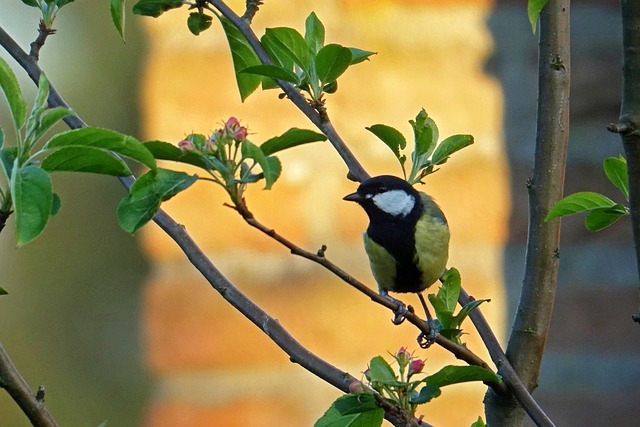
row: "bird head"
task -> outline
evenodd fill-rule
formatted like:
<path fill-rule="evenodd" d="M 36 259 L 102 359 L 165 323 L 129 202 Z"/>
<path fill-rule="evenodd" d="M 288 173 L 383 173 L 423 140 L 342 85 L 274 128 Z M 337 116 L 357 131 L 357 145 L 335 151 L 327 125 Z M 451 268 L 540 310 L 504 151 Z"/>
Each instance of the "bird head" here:
<path fill-rule="evenodd" d="M 343 200 L 352 201 L 361 205 L 369 217 L 371 222 L 382 222 L 404 220 L 417 214 L 422 208 L 420 194 L 408 182 L 398 177 L 387 175 L 381 175 L 369 179 L 361 183 L 356 192 L 350 194 L 344 197 Z"/>

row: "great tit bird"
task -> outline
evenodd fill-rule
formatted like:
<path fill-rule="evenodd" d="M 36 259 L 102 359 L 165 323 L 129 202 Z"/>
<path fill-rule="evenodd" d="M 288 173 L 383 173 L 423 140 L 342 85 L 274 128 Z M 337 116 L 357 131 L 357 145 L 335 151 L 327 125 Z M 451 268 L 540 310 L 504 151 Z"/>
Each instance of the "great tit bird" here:
<path fill-rule="evenodd" d="M 388 175 L 381 175 L 366 180 L 358 187 L 357 191 L 344 197 L 344 200 L 356 202 L 364 209 L 369 218 L 369 226 L 363 235 L 364 245 L 380 295 L 396 303 L 399 308 L 393 323 L 402 323 L 407 309 L 402 302 L 388 295 L 388 292 L 409 293 L 417 293 L 424 307 L 432 334 L 425 339 L 432 342 L 438 334 L 421 292 L 429 287 L 441 277 L 446 268 L 450 235 L 448 224 L 443 212 L 430 196 L 418 191 L 406 181 L 400 178 Z"/>

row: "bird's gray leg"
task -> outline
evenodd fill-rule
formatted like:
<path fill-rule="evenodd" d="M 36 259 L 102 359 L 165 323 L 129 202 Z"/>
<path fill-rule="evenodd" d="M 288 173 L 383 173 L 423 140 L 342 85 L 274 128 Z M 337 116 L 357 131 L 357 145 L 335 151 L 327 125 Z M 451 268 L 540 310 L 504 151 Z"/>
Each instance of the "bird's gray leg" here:
<path fill-rule="evenodd" d="M 380 296 L 396 304 L 398 308 L 394 312 L 394 318 L 392 321 L 395 325 L 399 325 L 405 320 L 407 312 L 408 311 L 406 305 L 401 301 L 392 297 L 388 293 L 388 291 L 379 286 L 378 288 Z"/>
<path fill-rule="evenodd" d="M 419 298 L 422 305 L 425 311 L 426 318 L 426 322 L 430 329 L 429 335 L 422 332 L 418 335 L 417 340 L 420 347 L 425 349 L 431 346 L 436 340 L 437 336 L 439 332 L 438 327 L 431 315 L 426 302 L 422 294 L 423 293 L 418 293 Z"/>

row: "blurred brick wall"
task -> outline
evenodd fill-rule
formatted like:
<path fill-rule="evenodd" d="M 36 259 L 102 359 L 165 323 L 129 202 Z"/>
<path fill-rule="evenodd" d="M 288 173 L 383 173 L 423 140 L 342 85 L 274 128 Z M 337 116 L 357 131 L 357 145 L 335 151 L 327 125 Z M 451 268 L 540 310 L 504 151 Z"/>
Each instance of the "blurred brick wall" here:
<path fill-rule="evenodd" d="M 438 124 L 442 138 L 455 133 L 473 133 L 477 143 L 456 156 L 426 182 L 425 190 L 434 196 L 448 216 L 453 235 L 450 264 L 460 269 L 465 287 L 473 296 L 493 299 L 484 309 L 499 335 L 503 334 L 505 300 L 502 282 L 502 258 L 509 208 L 508 174 L 502 142 L 502 92 L 496 81 L 485 74 L 482 67 L 493 47 L 485 22 L 491 8 L 488 1 L 417 2 L 359 1 L 296 1 L 296 7 L 267 1 L 253 22 L 259 35 L 264 27 L 291 26 L 303 31 L 305 17 L 314 9 L 327 28 L 327 41 L 379 52 L 372 60 L 348 70 L 340 80 L 340 91 L 326 99 L 333 123 L 370 173 L 401 173 L 390 152 L 363 128 L 375 123 L 390 124 L 410 136 L 409 121 L 423 106 Z M 175 246 L 154 226 L 144 228 L 144 247 L 153 260 L 153 271 L 145 289 L 143 317 L 147 363 L 155 378 L 155 393 L 146 418 L 148 427 L 225 425 L 298 426 L 311 425 L 340 393 L 292 363 L 268 338 L 234 310 L 195 272 Z M 221 204 L 226 201 L 222 189 L 200 182 L 168 203 L 166 208 L 191 233 L 216 264 L 239 288 L 278 320 L 304 345 L 333 364 L 358 376 L 372 357 L 407 346 L 414 351 L 416 330 L 408 325 L 392 326 L 390 312 L 374 304 L 318 266 L 289 255 L 288 251 L 244 224 L 239 216 Z M 144 124 L 147 138 L 178 142 L 187 132 L 211 132 L 230 116 L 240 117 L 258 143 L 291 127 L 312 127 L 287 100 L 278 100 L 276 91 L 258 92 L 241 105 L 235 84 L 226 39 L 218 25 L 196 38 L 186 31 L 185 14 L 172 12 L 146 25 L 152 42 L 143 83 Z M 282 154 L 283 175 L 271 191 L 250 190 L 246 200 L 259 220 L 311 251 L 326 243 L 329 258 L 375 289 L 360 239 L 368 220 L 360 209 L 340 199 L 357 186 L 345 178 L 346 168 L 327 143 L 300 147 Z M 423 412 L 429 421 L 441 425 L 468 425 L 482 414 L 482 385 L 453 386 Z M 457 360 L 438 348 L 417 352 L 428 359 L 427 369 L 434 371 Z M 487 358 L 468 325 L 470 347 Z M 415 296 L 405 296 L 407 303 L 417 305 Z"/>

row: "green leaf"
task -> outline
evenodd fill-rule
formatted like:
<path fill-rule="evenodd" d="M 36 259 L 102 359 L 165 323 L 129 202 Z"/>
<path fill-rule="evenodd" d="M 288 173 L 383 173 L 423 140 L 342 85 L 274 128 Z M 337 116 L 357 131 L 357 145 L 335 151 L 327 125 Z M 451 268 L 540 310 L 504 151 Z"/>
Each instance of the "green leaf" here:
<path fill-rule="evenodd" d="M 439 289 L 437 295 L 444 301 L 447 312 L 453 313 L 457 305 L 461 287 L 461 278 L 457 269 L 452 268 L 443 273 L 443 284 Z"/>
<path fill-rule="evenodd" d="M 125 40 L 124 34 L 125 22 L 125 0 L 110 0 L 110 12 L 112 21 L 116 29 L 123 40 Z"/>
<path fill-rule="evenodd" d="M 470 427 L 487 427 L 487 426 L 484 422 L 480 416 L 478 418 Z"/>
<path fill-rule="evenodd" d="M 20 130 L 25 123 L 27 110 L 26 102 L 23 98 L 17 79 L 9 66 L 4 59 L 0 57 L 0 87 L 4 93 L 9 105 L 15 128 Z"/>
<path fill-rule="evenodd" d="M 608 227 L 618 221 L 620 218 L 629 214 L 629 212 L 626 207 L 620 204 L 617 204 L 611 207 L 598 208 L 592 209 L 585 219 L 585 227 L 592 232 L 596 232 Z"/>
<path fill-rule="evenodd" d="M 321 141 L 325 141 L 327 138 L 324 134 L 318 133 L 307 129 L 291 128 L 281 135 L 272 138 L 264 142 L 260 147 L 265 156 L 269 156 L 277 152 L 304 144 Z"/>
<path fill-rule="evenodd" d="M 396 128 L 382 124 L 376 124 L 365 128 L 376 136 L 392 150 L 396 158 L 400 159 L 401 155 L 400 150 L 405 148 L 407 143 L 405 137 Z"/>
<path fill-rule="evenodd" d="M 70 146 L 58 149 L 47 156 L 42 163 L 42 168 L 49 172 L 57 172 L 61 171 L 74 172 L 84 172 L 115 176 L 128 176 L 133 174 L 124 161 L 116 157 L 108 151 L 98 148 L 87 146 Z"/>
<path fill-rule="evenodd" d="M 314 425 L 314 427 L 374 427 L 381 426 L 384 418 L 384 410 L 378 406 L 374 397 L 370 394 L 361 394 L 357 395 L 350 394 L 337 398 L 320 419 Z"/>
<path fill-rule="evenodd" d="M 156 168 L 155 160 L 153 156 L 146 147 L 134 138 L 111 130 L 92 127 L 85 127 L 57 134 L 45 145 L 44 150 L 49 150 L 57 148 L 76 146 L 83 147 L 92 147 L 112 151 L 121 155 L 128 157 L 141 163 L 152 169 Z"/>
<path fill-rule="evenodd" d="M 221 23 L 226 35 L 230 48 L 236 76 L 237 85 L 243 102 L 247 97 L 257 89 L 263 78 L 253 74 L 241 73 L 242 70 L 261 64 L 260 60 L 242 33 L 229 21 L 225 17 L 220 17 Z"/>
<path fill-rule="evenodd" d="M 192 34 L 197 35 L 211 27 L 213 18 L 210 16 L 202 13 L 196 12 L 191 12 L 187 20 L 187 24 L 188 28 Z"/>
<path fill-rule="evenodd" d="M 497 375 L 487 369 L 477 366 L 472 365 L 462 366 L 449 365 L 444 367 L 439 371 L 425 378 L 426 383 L 436 387 L 443 387 L 449 385 L 466 382 L 477 381 L 497 383 L 501 383 L 501 378 Z"/>
<path fill-rule="evenodd" d="M 241 150 L 244 158 L 250 158 L 257 162 L 262 170 L 266 182 L 265 185 L 265 189 L 270 189 L 278 178 L 281 172 L 281 167 L 279 161 L 269 160 L 267 158 L 260 148 L 249 141 L 245 139 L 242 143 Z"/>
<path fill-rule="evenodd" d="M 117 214 L 118 222 L 123 229 L 131 234 L 135 233 L 138 229 L 151 220 L 159 208 L 162 202 L 167 200 L 189 187 L 198 179 L 197 175 L 191 176 L 182 172 L 177 172 L 158 168 L 160 169 L 149 171 L 138 178 L 131 187 L 128 195 L 121 200 L 117 209 Z"/>
<path fill-rule="evenodd" d="M 17 242 L 19 246 L 25 245 L 32 241 L 40 235 L 44 229 L 52 212 L 53 200 L 50 175 L 43 170 L 35 166 L 29 166 L 22 168 L 14 167 L 11 182 L 11 191 L 12 199 L 16 220 L 16 228 Z"/>
<path fill-rule="evenodd" d="M 437 165 L 444 164 L 452 154 L 474 143 L 474 139 L 472 135 L 454 135 L 444 139 L 437 147 L 433 153 L 431 160 L 432 164 Z"/>
<path fill-rule="evenodd" d="M 397 379 L 393 370 L 389 364 L 381 356 L 377 356 L 372 358 L 369 365 L 371 381 L 374 382 L 379 382 L 383 384 L 388 384 L 397 382 Z"/>
<path fill-rule="evenodd" d="M 41 113 L 34 124 L 34 128 L 30 129 L 25 140 L 31 145 L 36 143 L 42 136 L 61 120 L 68 116 L 76 115 L 73 111 L 64 107 L 56 107 L 51 109 L 47 108 Z"/>
<path fill-rule="evenodd" d="M 420 404 L 425 403 L 440 395 L 441 393 L 440 389 L 445 386 L 460 383 L 473 381 L 494 382 L 501 382 L 500 377 L 488 370 L 478 366 L 456 366 L 451 365 L 446 366 L 436 373 L 425 378 L 426 386 L 422 388 L 419 394 L 411 399 L 411 404 Z"/>
<path fill-rule="evenodd" d="M 2 127 L 0 127 L 0 150 L 3 146 L 4 142 L 4 133 Z"/>
<path fill-rule="evenodd" d="M 366 51 L 361 49 L 355 48 L 349 48 L 350 51 L 352 56 L 351 62 L 351 66 L 362 62 L 366 60 L 369 60 L 369 57 L 375 54 L 376 54 L 376 52 Z"/>
<path fill-rule="evenodd" d="M 133 7 L 133 13 L 146 16 L 159 17 L 162 13 L 171 9 L 178 8 L 184 4 L 182 0 L 139 0 Z"/>
<path fill-rule="evenodd" d="M 459 327 L 468 315 L 480 305 L 485 302 L 490 302 L 490 299 L 479 299 L 468 302 L 453 319 L 454 324 Z"/>
<path fill-rule="evenodd" d="M 418 114 L 415 119 L 409 121 L 413 129 L 414 133 L 415 146 L 414 155 L 414 162 L 418 160 L 421 156 L 427 157 L 431 155 L 437 143 L 439 136 L 437 125 L 428 115 L 423 108 Z"/>
<path fill-rule="evenodd" d="M 527 11 L 528 16 L 532 31 L 535 35 L 537 23 L 540 13 L 546 4 L 548 0 L 528 0 Z"/>
<path fill-rule="evenodd" d="M 623 194 L 628 201 L 629 199 L 628 178 L 627 165 L 626 160 L 621 155 L 618 157 L 609 157 L 603 161 L 603 168 L 607 177 Z"/>
<path fill-rule="evenodd" d="M 544 221 L 549 221 L 555 218 L 563 216 L 591 210 L 598 208 L 609 208 L 614 206 L 617 204 L 607 197 L 599 193 L 591 192 L 579 192 L 570 195 L 558 201 L 550 210 Z"/>
<path fill-rule="evenodd" d="M 316 72 L 318 79 L 324 84 L 337 80 L 338 77 L 344 73 L 351 63 L 351 53 L 349 49 L 337 44 L 329 44 L 321 49 L 318 53 L 315 60 Z"/>
<path fill-rule="evenodd" d="M 203 169 L 208 170 L 207 166 L 202 157 L 194 153 L 184 152 L 179 148 L 172 144 L 161 141 L 147 141 L 142 144 L 151 152 L 155 159 L 162 160 L 167 160 L 179 162 L 199 167 Z"/>
<path fill-rule="evenodd" d="M 11 177 L 13 168 L 17 155 L 17 149 L 16 145 L 11 147 L 7 147 L 0 149 L 0 163 L 3 167 L 5 171 L 6 177 Z"/>
<path fill-rule="evenodd" d="M 36 7 L 38 7 L 39 6 L 37 2 L 37 0 L 22 0 L 23 3 L 29 6 Z"/>
<path fill-rule="evenodd" d="M 243 69 L 238 73 L 245 73 L 259 75 L 276 79 L 282 80 L 298 85 L 300 84 L 300 79 L 296 74 L 289 70 L 276 65 L 268 64 L 260 64 Z"/>
<path fill-rule="evenodd" d="M 8 295 L 8 292 L 2 288 L 0 286 L 0 295 Z"/>
<path fill-rule="evenodd" d="M 53 196 L 52 203 L 51 217 L 56 216 L 60 210 L 61 208 L 61 200 L 58 194 L 54 192 L 52 195 Z"/>
<path fill-rule="evenodd" d="M 276 28 L 267 28 L 264 35 L 261 39 L 262 43 L 269 46 L 271 52 L 276 55 L 281 64 L 285 65 L 292 62 L 299 66 L 305 73 L 309 74 L 310 55 L 309 48 L 304 38 L 294 29 L 286 27 L 280 27 Z"/>
<path fill-rule="evenodd" d="M 313 54 L 317 54 L 324 46 L 325 34 L 325 27 L 314 12 L 312 12 L 307 18 L 305 22 L 305 40 L 307 45 Z"/>
<path fill-rule="evenodd" d="M 56 5 L 60 8 L 69 3 L 75 1 L 73 0 L 55 0 Z"/>

